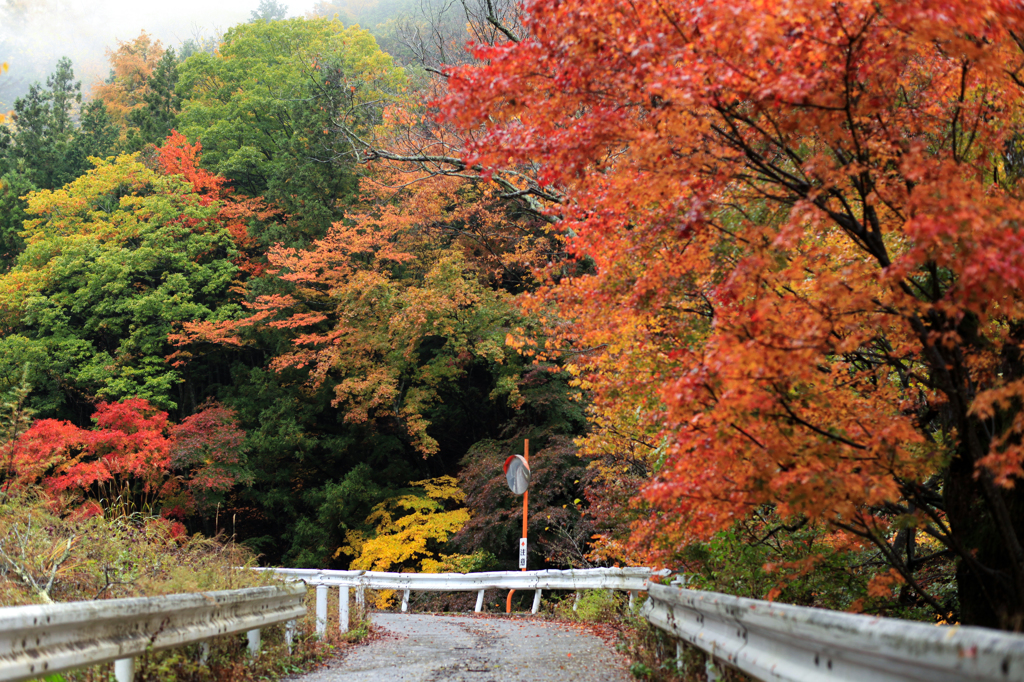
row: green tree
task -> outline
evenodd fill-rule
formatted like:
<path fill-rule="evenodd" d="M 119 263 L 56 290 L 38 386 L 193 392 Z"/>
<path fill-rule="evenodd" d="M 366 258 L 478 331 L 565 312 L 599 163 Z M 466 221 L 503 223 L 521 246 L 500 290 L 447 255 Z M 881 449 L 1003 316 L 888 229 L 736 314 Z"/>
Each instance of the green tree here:
<path fill-rule="evenodd" d="M 15 101 L 13 118 L 16 124 L 12 150 L 14 157 L 23 161 L 33 182 L 39 187 L 50 188 L 56 187 L 73 178 L 77 169 L 69 166 L 69 148 L 74 130 L 73 121 L 75 109 L 81 102 L 81 81 L 73 81 L 74 77 L 71 60 L 64 56 L 58 63 L 55 72 L 48 77 L 46 82 L 47 90 L 39 82 L 31 85 L 27 94 Z"/>
<path fill-rule="evenodd" d="M 156 144 L 167 137 L 175 125 L 177 115 L 180 108 L 180 99 L 175 91 L 178 80 L 178 69 L 179 61 L 173 48 L 169 48 L 163 54 L 148 82 L 148 89 L 143 99 L 143 106 L 129 114 L 129 124 L 133 129 L 130 137 L 129 148 L 138 150 L 147 144 Z"/>
<path fill-rule="evenodd" d="M 0 271 L 5 271 L 11 266 L 24 246 L 23 240 L 20 234 L 23 228 L 23 222 L 29 216 L 26 212 L 27 203 L 24 197 L 37 188 L 23 171 L 11 170 L 0 176 Z"/>
<path fill-rule="evenodd" d="M 89 157 L 101 157 L 109 155 L 117 148 L 120 137 L 120 130 L 109 115 L 105 103 L 100 100 L 93 100 L 82 108 L 79 126 L 69 145 L 69 166 L 73 168 L 81 168 L 82 172 L 90 166 Z"/>
<path fill-rule="evenodd" d="M 231 310 L 219 307 L 236 271 L 232 238 L 218 220 L 218 204 L 204 200 L 183 177 L 162 175 L 143 164 L 134 154 L 113 159 L 96 161 L 96 167 L 58 191 L 40 190 L 29 194 L 26 248 L 11 271 L 0 277 L 4 337 L 0 341 L 0 361 L 9 376 L 11 366 L 32 361 L 31 383 L 39 389 L 33 399 L 42 416 L 82 417 L 90 401 L 143 397 L 162 409 L 177 409 L 184 372 L 163 360 L 170 350 L 166 337 L 175 324 L 185 320 L 212 319 Z"/>
<path fill-rule="evenodd" d="M 343 216 L 345 206 L 356 190 L 352 160 L 337 152 L 342 146 L 336 123 L 343 118 L 373 124 L 362 105 L 380 98 L 382 91 L 403 87 L 405 76 L 379 48 L 370 33 L 329 20 L 292 19 L 239 25 L 229 30 L 217 55 L 195 54 L 179 66 L 178 94 L 184 99 L 177 127 L 191 140 L 202 140 L 206 167 L 228 178 L 243 193 L 262 196 L 281 207 L 291 217 L 284 229 L 259 235 L 265 246 L 279 242 L 297 246 L 324 235 L 329 225 Z"/>
<path fill-rule="evenodd" d="M 71 59 L 64 57 L 58 63 L 55 71 L 46 79 L 46 87 L 38 83 L 31 85 L 26 95 L 15 101 L 13 119 L 15 125 L 13 131 L 6 133 L 0 141 L 0 172 L 7 173 L 15 171 L 26 176 L 34 186 L 44 189 L 55 189 L 75 179 L 89 168 L 88 156 L 110 154 L 118 140 L 102 102 L 93 102 L 82 108 L 81 82 L 75 80 Z"/>

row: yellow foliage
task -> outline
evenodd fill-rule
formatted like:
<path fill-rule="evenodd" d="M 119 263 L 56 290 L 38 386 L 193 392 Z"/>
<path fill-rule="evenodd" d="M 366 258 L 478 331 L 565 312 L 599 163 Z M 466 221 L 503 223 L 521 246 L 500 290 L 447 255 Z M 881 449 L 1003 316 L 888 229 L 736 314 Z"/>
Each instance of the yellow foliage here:
<path fill-rule="evenodd" d="M 367 521 L 377 522 L 377 536 L 364 542 L 360 554 L 351 564 L 352 569 L 386 571 L 406 567 L 436 555 L 427 548 L 430 541 L 444 542 L 469 520 L 469 512 L 464 508 L 446 512 L 435 502 L 426 499 L 429 504 L 419 504 L 425 499 L 410 495 L 390 499 L 375 507 Z M 411 509 L 412 513 L 394 518 L 395 509 L 388 507 L 394 503 L 398 508 Z"/>
<path fill-rule="evenodd" d="M 0 73 L 5 73 L 8 69 L 8 64 L 5 62 L 0 63 Z M 4 123 L 7 117 L 2 113 L 0 113 L 0 124 Z"/>
<path fill-rule="evenodd" d="M 470 518 L 469 511 L 463 507 L 452 510 L 445 510 L 445 502 L 462 503 L 466 497 L 454 477 L 444 476 L 410 483 L 422 490 L 387 499 L 374 507 L 365 522 L 376 530 L 371 538 L 358 529 L 346 532 L 346 543 L 335 555 L 345 554 L 355 557 L 350 567 L 355 570 L 364 570 L 431 573 L 436 572 L 463 572 L 471 570 L 481 561 L 478 555 L 447 555 L 436 553 L 435 548 L 461 529 Z M 377 605 L 380 609 L 389 607 L 394 597 L 394 591 L 380 591 L 376 596 Z"/>
<path fill-rule="evenodd" d="M 435 478 L 412 482 L 410 485 L 422 487 L 430 498 L 436 500 L 450 500 L 454 502 L 463 502 L 465 499 L 465 493 L 458 487 L 458 480 L 451 476 L 443 476 Z"/>

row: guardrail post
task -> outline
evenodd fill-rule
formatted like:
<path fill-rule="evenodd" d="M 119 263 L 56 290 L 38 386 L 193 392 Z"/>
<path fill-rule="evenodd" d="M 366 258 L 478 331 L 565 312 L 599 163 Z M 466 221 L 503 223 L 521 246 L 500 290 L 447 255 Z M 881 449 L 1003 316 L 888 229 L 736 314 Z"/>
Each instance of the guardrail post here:
<path fill-rule="evenodd" d="M 532 608 L 532 614 L 537 614 L 540 606 L 542 594 L 542 590 L 536 588 Z"/>
<path fill-rule="evenodd" d="M 361 584 L 356 588 L 356 594 L 355 598 L 357 610 L 357 616 L 361 621 L 365 616 L 365 586 Z"/>
<path fill-rule="evenodd" d="M 199 660 L 200 664 L 205 665 L 208 661 L 209 657 L 210 647 L 209 641 L 204 641 L 200 643 L 199 656 Z"/>
<path fill-rule="evenodd" d="M 684 671 L 683 646 L 681 642 L 677 640 L 676 645 L 676 668 L 677 672 L 681 673 Z"/>
<path fill-rule="evenodd" d="M 134 677 L 135 667 L 135 658 L 124 658 L 115 660 L 114 668 L 115 678 L 118 682 L 132 682 Z"/>
<path fill-rule="evenodd" d="M 628 595 L 629 595 L 628 602 L 628 606 L 629 610 L 633 610 L 636 593 L 636 590 L 629 590 Z"/>
<path fill-rule="evenodd" d="M 581 597 L 581 593 L 578 589 L 575 592 L 573 607 L 573 611 L 576 612 Z"/>
<path fill-rule="evenodd" d="M 720 682 L 721 679 L 719 670 L 715 663 L 714 655 L 707 655 L 705 667 L 707 675 L 707 682 Z"/>
<path fill-rule="evenodd" d="M 406 589 L 403 594 L 403 598 L 401 608 L 402 613 L 407 612 L 410 594 L 410 590 Z"/>
<path fill-rule="evenodd" d="M 316 585 L 316 634 L 322 638 L 326 631 L 327 608 L 328 586 L 324 585 Z"/>
<path fill-rule="evenodd" d="M 485 590 L 479 590 L 477 594 L 477 598 L 475 608 L 475 612 L 479 613 L 482 611 L 485 594 Z"/>
<path fill-rule="evenodd" d="M 287 621 L 285 628 L 285 641 L 289 654 L 291 654 L 297 623 L 295 619 Z"/>
<path fill-rule="evenodd" d="M 348 632 L 350 628 L 349 603 L 349 589 L 346 585 L 339 587 L 339 630 L 343 633 Z"/>
<path fill-rule="evenodd" d="M 259 652 L 261 640 L 260 629 L 255 629 L 247 631 L 248 647 L 250 657 L 255 658 Z"/>

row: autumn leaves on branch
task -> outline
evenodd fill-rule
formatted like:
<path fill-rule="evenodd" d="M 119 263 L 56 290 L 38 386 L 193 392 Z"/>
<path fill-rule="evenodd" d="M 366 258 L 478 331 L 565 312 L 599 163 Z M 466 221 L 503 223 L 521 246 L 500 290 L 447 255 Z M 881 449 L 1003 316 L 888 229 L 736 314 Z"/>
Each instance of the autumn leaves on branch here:
<path fill-rule="evenodd" d="M 1021 362 L 1024 260 L 1019 159 L 1024 13 L 1012 2 L 607 2 L 538 0 L 524 6 L 530 39 L 475 47 L 478 63 L 451 72 L 442 116 L 474 132 L 466 162 L 488 168 L 538 162 L 541 183 L 564 188 L 568 200 L 555 209 L 568 248 L 588 271 L 574 276 L 558 265 L 535 304 L 553 303 L 572 324 L 552 330 L 572 346 L 602 349 L 573 361 L 600 418 L 639 411 L 651 451 L 665 437 L 655 476 L 641 488 L 650 510 L 633 524 L 631 545 L 638 560 L 670 562 L 681 545 L 729 526 L 757 505 L 773 504 L 783 516 L 824 520 L 850 539 L 875 544 L 905 580 L 930 599 L 914 578 L 931 556 L 956 556 L 964 620 L 1011 627 L 1024 617 L 1024 494 L 1015 483 L 1024 472 L 1024 366 Z M 927 536 L 939 551 L 914 552 L 914 537 Z M 595 450 L 612 435 L 598 429 L 584 445 Z M 894 532 L 912 538 L 894 549 Z"/>

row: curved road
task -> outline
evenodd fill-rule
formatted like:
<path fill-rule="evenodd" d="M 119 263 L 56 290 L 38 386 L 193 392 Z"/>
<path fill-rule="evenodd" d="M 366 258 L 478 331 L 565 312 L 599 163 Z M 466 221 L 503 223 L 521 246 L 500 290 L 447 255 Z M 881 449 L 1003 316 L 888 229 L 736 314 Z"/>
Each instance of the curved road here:
<path fill-rule="evenodd" d="M 353 650 L 327 668 L 296 678 L 294 682 L 583 682 L 628 682 L 632 679 L 622 663 L 599 637 L 565 626 L 542 621 L 411 614 L 374 613 L 371 620 L 387 632 L 385 637 Z"/>

